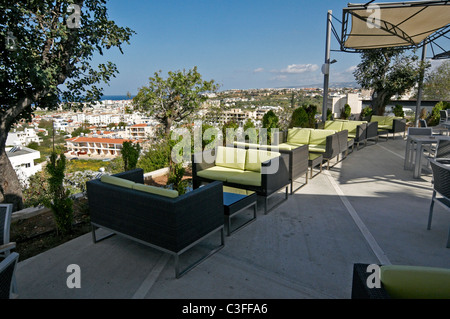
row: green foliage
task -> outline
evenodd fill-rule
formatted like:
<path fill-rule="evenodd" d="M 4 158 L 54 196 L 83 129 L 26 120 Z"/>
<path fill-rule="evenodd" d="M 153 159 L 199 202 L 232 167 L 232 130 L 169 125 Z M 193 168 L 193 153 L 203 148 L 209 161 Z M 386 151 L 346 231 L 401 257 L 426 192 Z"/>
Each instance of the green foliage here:
<path fill-rule="evenodd" d="M 313 104 L 309 104 L 308 106 L 304 105 L 303 107 L 304 107 L 308 116 L 308 128 L 314 128 L 316 120 L 315 119 L 315 115 L 318 113 L 317 108 L 318 108 L 317 105 Z"/>
<path fill-rule="evenodd" d="M 154 77 L 150 77 L 148 86 L 142 87 L 133 99 L 133 104 L 136 109 L 146 112 L 164 126 L 165 135 L 168 139 L 170 135 L 170 129 L 173 124 L 183 121 L 197 111 L 208 98 L 205 93 L 217 91 L 218 87 L 213 80 L 209 81 L 203 81 L 201 75 L 197 71 L 197 66 L 190 70 L 173 72 L 169 70 L 167 80 L 161 77 L 161 71 L 155 72 Z"/>
<path fill-rule="evenodd" d="M 429 117 L 427 122 L 428 124 L 428 126 L 435 126 L 439 124 L 440 120 L 440 111 L 442 110 L 446 110 L 450 108 L 450 104 L 449 102 L 441 101 L 434 106 Z"/>
<path fill-rule="evenodd" d="M 267 140 L 268 144 L 271 144 L 272 140 L 272 129 L 278 128 L 279 123 L 279 119 L 277 115 L 271 110 L 270 110 L 264 114 L 262 121 L 262 126 L 267 129 Z"/>
<path fill-rule="evenodd" d="M 315 126 L 315 116 L 317 113 L 317 106 L 313 104 L 309 105 L 304 105 L 294 110 L 289 126 L 290 128 L 295 127 L 310 128 L 314 128 Z"/>
<path fill-rule="evenodd" d="M 332 120 L 333 118 L 333 113 L 331 109 L 327 108 L 327 120 Z"/>
<path fill-rule="evenodd" d="M 404 118 L 405 116 L 403 109 L 403 106 L 399 104 L 396 104 L 393 109 L 393 112 L 396 117 L 400 117 Z"/>
<path fill-rule="evenodd" d="M 344 119 L 349 119 L 349 118 L 351 115 L 351 108 L 349 104 L 345 104 L 342 110 L 341 111 L 341 118 Z"/>
<path fill-rule="evenodd" d="M 179 191 L 177 192 L 181 195 L 185 193 L 186 186 L 182 181 L 183 177 L 185 173 L 185 168 L 184 168 L 182 163 L 175 163 L 172 168 L 169 172 L 168 179 L 168 184 L 171 184 L 173 189 Z"/>
<path fill-rule="evenodd" d="M 2 1 L 0 33 L 3 37 L 9 33 L 16 38 L 16 45 L 9 50 L 6 45 L 0 46 L 1 83 L 0 94 L 3 98 L 2 107 L 15 110 L 1 119 L 2 124 L 6 123 L 9 131 L 9 125 L 21 119 L 30 120 L 33 112 L 32 103 L 40 108 L 57 109 L 60 100 L 70 102 L 95 101 L 99 100 L 102 90 L 95 84 L 108 82 L 117 72 L 116 66 L 110 62 L 100 64 L 98 68 L 92 67 L 92 57 L 115 46 L 121 50 L 122 44 L 128 43 L 134 31 L 117 26 L 114 21 L 108 19 L 108 13 L 103 1 L 94 0 L 78 1 L 82 12 L 79 18 L 79 28 L 69 25 L 68 18 L 73 11 L 68 6 L 76 1 L 67 0 L 59 1 L 44 0 L 40 1 Z M 64 83 L 64 89 L 60 87 Z"/>
<path fill-rule="evenodd" d="M 121 150 L 124 167 L 124 171 L 135 169 L 138 161 L 141 149 L 140 145 L 139 143 L 135 143 L 128 141 L 127 141 L 123 143 L 122 152 Z"/>
<path fill-rule="evenodd" d="M 29 177 L 27 186 L 23 187 L 23 197 L 24 207 L 36 207 L 42 205 L 48 201 L 49 201 L 50 197 L 49 191 L 48 176 L 44 170 L 43 170 Z"/>
<path fill-rule="evenodd" d="M 255 125 L 251 119 L 247 119 L 243 126 L 244 134 L 246 135 L 245 138 L 251 142 L 249 143 L 258 143 L 258 133 L 256 128 Z"/>
<path fill-rule="evenodd" d="M 236 134 L 239 127 L 239 125 L 235 120 L 234 122 L 233 120 L 226 123 L 222 126 L 222 131 L 223 141 L 224 145 L 231 144 L 232 144 L 235 139 Z"/>
<path fill-rule="evenodd" d="M 386 106 L 395 94 L 402 94 L 413 87 L 417 83 L 420 78 L 421 72 L 427 68 L 429 64 L 420 62 L 416 55 L 408 55 L 404 54 L 405 50 L 400 50 L 396 48 L 383 48 L 379 49 L 364 50 L 361 54 L 361 61 L 354 73 L 355 78 L 358 83 L 364 89 L 373 89 L 373 93 L 372 97 L 374 114 L 383 115 Z"/>
<path fill-rule="evenodd" d="M 446 101 L 450 101 L 450 61 L 445 61 L 433 71 L 429 74 L 427 76 L 424 82 L 424 96 L 428 99 L 432 99 Z"/>
<path fill-rule="evenodd" d="M 370 118 L 373 114 L 373 109 L 370 107 L 364 107 L 361 112 L 361 119 L 365 120 L 366 119 Z"/>
<path fill-rule="evenodd" d="M 304 107 L 300 107 L 296 109 L 295 109 L 292 115 L 291 121 L 288 128 L 299 127 L 305 128 L 309 121 L 308 115 Z"/>
<path fill-rule="evenodd" d="M 139 159 L 137 166 L 143 169 L 145 173 L 151 172 L 159 169 L 164 168 L 169 166 L 169 159 L 171 151 L 169 145 L 165 142 L 160 142 L 162 143 L 153 144 L 151 148 L 142 154 Z"/>
<path fill-rule="evenodd" d="M 66 234 L 71 231 L 73 220 L 73 201 L 70 197 L 70 191 L 66 190 L 64 186 L 65 171 L 66 165 L 66 159 L 64 153 L 60 153 L 59 160 L 55 151 L 50 156 L 50 161 L 45 168 L 50 176 L 48 180 L 50 198 L 45 198 L 45 206 L 50 207 L 53 213 L 57 228 L 57 231 L 63 234 Z"/>
<path fill-rule="evenodd" d="M 71 134 L 72 137 L 77 137 L 81 135 L 81 133 L 86 134 L 90 133 L 90 130 L 88 129 L 86 129 L 82 127 L 78 127 L 78 128 L 74 130 Z"/>

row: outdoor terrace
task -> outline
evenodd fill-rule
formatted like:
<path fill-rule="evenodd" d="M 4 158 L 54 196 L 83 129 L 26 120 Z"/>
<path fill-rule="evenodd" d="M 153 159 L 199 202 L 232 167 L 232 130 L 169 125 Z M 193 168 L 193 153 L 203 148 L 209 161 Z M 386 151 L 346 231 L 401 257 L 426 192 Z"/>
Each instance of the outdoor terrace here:
<path fill-rule="evenodd" d="M 255 221 L 225 239 L 225 247 L 179 279 L 175 279 L 172 256 L 116 235 L 94 245 L 90 233 L 39 255 L 19 263 L 16 274 L 20 298 L 119 299 L 350 299 L 351 293 L 353 263 L 395 264 L 450 267 L 450 249 L 446 248 L 450 214 L 437 205 L 434 212 L 432 230 L 427 230 L 428 211 L 432 194 L 431 171 L 424 171 L 420 179 L 414 179 L 412 171 L 404 170 L 405 142 L 403 135 L 398 134 L 395 139 L 381 139 L 349 154 L 347 158 L 317 175 L 284 202 L 264 216 L 263 205 L 258 203 L 258 215 Z M 66 271 L 69 264 L 78 264 L 81 270 L 81 288 L 68 289 L 66 282 L 69 275 Z M 285 194 L 278 194 L 269 203 L 277 201 Z"/>

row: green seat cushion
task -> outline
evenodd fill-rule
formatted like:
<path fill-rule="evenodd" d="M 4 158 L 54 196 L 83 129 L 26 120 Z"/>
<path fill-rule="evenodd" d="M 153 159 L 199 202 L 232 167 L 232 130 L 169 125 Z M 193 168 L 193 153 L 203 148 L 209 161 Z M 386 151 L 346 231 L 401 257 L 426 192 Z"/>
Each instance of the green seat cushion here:
<path fill-rule="evenodd" d="M 104 175 L 101 177 L 101 181 L 105 183 L 111 184 L 131 189 L 135 183 L 136 182 L 131 181 L 121 178 L 113 176 L 108 175 Z"/>
<path fill-rule="evenodd" d="M 290 143 L 297 144 L 309 144 L 310 134 L 312 130 L 313 129 L 299 128 L 289 128 L 288 131 L 287 139 L 287 143 L 292 144 Z"/>
<path fill-rule="evenodd" d="M 267 149 L 269 149 L 276 148 L 274 149 L 278 148 L 278 150 L 282 150 L 289 151 L 299 146 L 300 145 L 291 145 L 287 143 L 283 143 L 275 146 L 272 146 Z"/>
<path fill-rule="evenodd" d="M 281 155 L 279 152 L 268 151 L 260 150 L 256 150 L 250 149 L 248 150 L 247 151 L 247 156 L 246 160 L 245 169 L 247 171 L 260 172 L 261 170 L 261 163 L 272 159 Z"/>
<path fill-rule="evenodd" d="M 231 183 L 235 183 L 244 185 L 255 186 L 261 186 L 261 173 L 252 171 L 240 171 L 242 172 L 233 175 L 227 178 L 227 182 Z"/>
<path fill-rule="evenodd" d="M 227 178 L 233 175 L 244 171 L 242 170 L 229 168 L 225 167 L 218 166 L 214 166 L 197 172 L 197 176 L 208 179 L 220 181 L 224 182 L 227 181 Z"/>
<path fill-rule="evenodd" d="M 326 145 L 326 140 L 327 136 L 334 134 L 335 134 L 336 131 L 332 130 L 325 130 L 315 129 L 317 130 L 312 130 L 311 133 L 309 143 L 309 145 L 314 145 L 312 146 L 319 145 Z"/>
<path fill-rule="evenodd" d="M 341 131 L 343 128 L 343 124 L 347 122 L 339 121 L 326 121 L 324 127 L 325 130 L 330 130 Z"/>
<path fill-rule="evenodd" d="M 245 166 L 246 154 L 247 150 L 240 148 L 228 147 L 218 146 L 217 150 L 217 154 L 216 158 L 215 165 L 218 166 L 236 169 L 244 170 Z"/>
<path fill-rule="evenodd" d="M 326 152 L 326 146 L 324 145 L 309 145 L 309 152 L 324 153 Z"/>
<path fill-rule="evenodd" d="M 134 191 L 135 190 L 149 193 L 162 196 L 171 198 L 175 198 L 179 196 L 179 195 L 178 191 L 154 186 L 141 184 L 136 182 L 133 186 Z"/>
<path fill-rule="evenodd" d="M 411 299 L 450 299 L 450 269 L 442 268 L 425 267 L 417 266 L 389 265 L 381 266 L 380 279 L 385 289 L 392 298 Z"/>
<path fill-rule="evenodd" d="M 388 130 L 392 129 L 392 125 L 378 125 L 378 129 L 384 130 Z"/>

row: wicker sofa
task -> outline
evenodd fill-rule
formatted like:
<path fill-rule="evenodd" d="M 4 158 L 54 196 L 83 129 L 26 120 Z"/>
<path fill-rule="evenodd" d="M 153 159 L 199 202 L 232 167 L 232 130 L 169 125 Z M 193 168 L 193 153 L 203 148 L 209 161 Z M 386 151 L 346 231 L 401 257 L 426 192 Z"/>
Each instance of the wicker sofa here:
<path fill-rule="evenodd" d="M 388 116 L 372 115 L 370 121 L 371 123 L 376 122 L 378 123 L 378 136 L 386 135 L 386 139 L 390 138 L 389 137 L 389 132 L 395 138 L 395 133 L 402 133 L 405 137 L 406 131 L 406 120 L 402 118 L 393 116 Z"/>
<path fill-rule="evenodd" d="M 221 182 L 214 183 L 179 196 L 177 191 L 144 185 L 143 169 L 135 169 L 110 176 L 105 174 L 99 179 L 91 180 L 86 183 L 93 239 L 95 243 L 116 234 L 123 236 L 173 255 L 175 260 L 175 276 L 179 278 L 209 256 L 224 247 L 224 227 L 223 186 Z M 181 270 L 179 256 L 194 246 L 200 241 L 219 232 L 221 236 L 221 243 L 200 259 Z M 112 233 L 97 240 L 95 231 L 99 228 L 108 230 Z"/>
<path fill-rule="evenodd" d="M 289 149 L 296 148 L 303 145 L 308 145 L 308 149 L 309 153 L 317 153 L 322 154 L 323 158 L 327 163 L 327 169 L 329 169 L 331 160 L 337 157 L 340 153 L 339 136 L 335 130 L 330 130 L 306 128 L 289 128 L 288 130 L 278 134 L 279 147 Z"/>
<path fill-rule="evenodd" d="M 284 148 L 277 145 L 263 145 L 251 143 L 239 142 L 235 141 L 232 147 L 240 147 L 246 149 L 254 149 L 267 150 L 271 151 L 273 150 L 281 153 L 288 154 L 289 158 L 289 175 L 291 187 L 290 193 L 292 194 L 296 191 L 301 188 L 301 186 L 294 190 L 294 181 L 300 177 L 304 175 L 305 177 L 305 184 L 309 183 L 308 182 L 308 145 L 304 145 L 293 148 Z"/>
<path fill-rule="evenodd" d="M 367 121 L 363 121 L 345 120 L 338 119 L 336 120 L 329 120 L 324 123 L 322 122 L 318 123 L 317 128 L 320 128 L 328 130 L 342 131 L 347 130 L 348 132 L 348 141 L 349 146 L 355 144 L 358 150 L 362 143 L 366 144 L 367 134 Z"/>
<path fill-rule="evenodd" d="M 193 185 L 195 189 L 201 186 L 202 183 L 209 183 L 215 181 L 220 181 L 227 186 L 252 191 L 265 198 L 265 203 L 264 212 L 268 214 L 268 199 L 282 189 L 286 189 L 285 199 L 288 199 L 289 171 L 289 155 L 277 152 L 273 152 L 260 150 L 219 146 L 213 150 L 195 154 L 192 157 L 192 171 Z"/>
<path fill-rule="evenodd" d="M 361 263 L 357 263 L 353 265 L 353 272 L 351 298 L 354 299 L 450 299 L 450 269 L 444 268 L 398 265 L 372 265 Z M 379 276 L 374 279 L 375 273 L 374 268 L 379 268 Z M 380 281 L 378 286 L 374 284 L 377 279 Z M 374 287 L 369 287 L 368 282 L 372 283 Z M 376 266 L 373 268 L 367 268 L 370 266 Z"/>

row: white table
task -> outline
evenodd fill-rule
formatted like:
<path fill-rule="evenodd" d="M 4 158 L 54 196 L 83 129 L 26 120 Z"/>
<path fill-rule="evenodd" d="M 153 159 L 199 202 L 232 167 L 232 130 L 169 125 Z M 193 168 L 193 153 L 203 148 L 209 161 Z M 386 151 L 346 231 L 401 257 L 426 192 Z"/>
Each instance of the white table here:
<path fill-rule="evenodd" d="M 417 179 L 421 176 L 422 165 L 421 163 L 424 145 L 429 145 L 436 144 L 440 139 L 450 140 L 450 136 L 439 135 L 427 136 L 420 135 L 414 136 L 415 135 L 407 137 L 405 156 L 404 169 L 413 169 L 413 177 Z"/>

